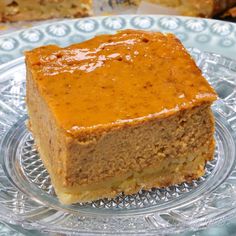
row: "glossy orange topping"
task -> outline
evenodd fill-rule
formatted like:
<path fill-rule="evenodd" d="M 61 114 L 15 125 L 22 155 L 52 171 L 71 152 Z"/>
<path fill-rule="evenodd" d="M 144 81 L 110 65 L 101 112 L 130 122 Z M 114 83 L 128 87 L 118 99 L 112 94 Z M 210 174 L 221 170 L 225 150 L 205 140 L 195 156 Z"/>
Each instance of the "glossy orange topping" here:
<path fill-rule="evenodd" d="M 189 55 L 180 42 L 174 35 L 132 30 L 125 30 L 113 35 L 101 35 L 85 42 L 62 48 L 53 45 L 38 48 L 26 53 L 26 58 L 42 95 L 55 116 L 59 125 L 69 133 L 74 135 L 82 129 L 88 127 L 93 127 L 104 125 L 130 122 L 134 120 L 142 120 L 148 117 L 166 117 L 180 110 L 189 108 L 204 102 L 212 102 L 217 98 L 216 94 L 205 79 Z"/>

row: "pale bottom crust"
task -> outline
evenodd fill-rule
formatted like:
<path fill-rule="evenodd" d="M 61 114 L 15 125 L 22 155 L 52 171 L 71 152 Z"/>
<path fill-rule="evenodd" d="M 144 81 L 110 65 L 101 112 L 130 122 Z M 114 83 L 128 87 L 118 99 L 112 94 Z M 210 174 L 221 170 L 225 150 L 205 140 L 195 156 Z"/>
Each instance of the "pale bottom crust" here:
<path fill-rule="evenodd" d="M 169 187 L 169 186 L 184 182 L 189 182 L 198 178 L 204 175 L 205 162 L 212 159 L 214 150 L 214 139 L 211 144 L 201 148 L 201 152 L 198 150 L 197 154 L 189 153 L 189 157 L 181 158 L 180 160 L 172 159 L 173 160 L 167 159 L 161 162 L 159 166 L 154 166 L 144 169 L 138 173 L 128 173 L 124 175 L 115 177 L 111 177 L 103 180 L 98 183 L 92 183 L 84 185 L 76 185 L 69 187 L 63 187 L 58 176 L 54 176 L 47 161 L 49 159 L 45 157 L 44 152 L 41 145 L 38 147 L 40 151 L 42 160 L 49 171 L 55 191 L 61 203 L 66 204 L 71 204 L 79 202 L 85 202 L 105 198 L 112 198 L 118 195 L 122 190 L 126 195 L 135 193 L 142 189 L 147 190 L 156 187 Z M 211 151 L 209 151 L 209 146 L 211 147 Z"/>
<path fill-rule="evenodd" d="M 78 202 L 86 202 L 99 199 L 108 198 L 113 198 L 121 192 L 121 189 L 124 189 L 124 194 L 127 195 L 132 194 L 137 192 L 141 189 L 148 190 L 154 187 L 167 187 L 172 185 L 199 178 L 204 174 L 204 166 L 200 166 L 199 170 L 194 173 L 190 171 L 188 175 L 187 172 L 185 177 L 182 173 L 169 174 L 165 171 L 157 171 L 151 174 L 143 174 L 149 170 L 147 170 L 143 173 L 137 174 L 137 173 L 130 177 L 129 176 L 125 176 L 117 178 L 112 178 L 101 183 L 90 184 L 86 186 L 73 188 L 75 193 L 71 193 L 63 192 L 58 189 L 55 189 L 59 199 L 64 204 L 70 204 Z"/>

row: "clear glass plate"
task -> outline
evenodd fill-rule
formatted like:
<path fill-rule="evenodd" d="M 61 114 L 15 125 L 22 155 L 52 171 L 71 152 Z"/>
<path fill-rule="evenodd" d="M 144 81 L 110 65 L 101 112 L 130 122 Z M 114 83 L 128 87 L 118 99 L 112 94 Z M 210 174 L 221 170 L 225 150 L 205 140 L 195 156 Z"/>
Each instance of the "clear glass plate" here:
<path fill-rule="evenodd" d="M 215 54 L 203 53 L 196 49 L 190 48 L 189 50 L 206 77 L 219 94 L 220 99 L 214 104 L 213 109 L 216 119 L 216 148 L 214 160 L 206 164 L 206 174 L 201 178 L 190 183 L 185 183 L 167 188 L 154 188 L 148 191 L 141 191 L 136 194 L 128 196 L 120 195 L 114 199 L 105 199 L 89 203 L 66 206 L 59 203 L 50 182 L 50 178 L 39 157 L 32 137 L 25 124 L 27 117 L 25 106 L 25 69 L 23 57 L 0 67 L 0 201 L 0 220 L 15 224 L 19 224 L 28 229 L 36 229 L 49 232 L 84 234 L 96 233 L 111 234 L 120 233 L 147 234 L 156 233 L 160 234 L 175 233 L 190 230 L 196 230 L 218 222 L 222 222 L 236 214 L 236 171 L 235 167 L 236 153 L 236 62 Z"/>

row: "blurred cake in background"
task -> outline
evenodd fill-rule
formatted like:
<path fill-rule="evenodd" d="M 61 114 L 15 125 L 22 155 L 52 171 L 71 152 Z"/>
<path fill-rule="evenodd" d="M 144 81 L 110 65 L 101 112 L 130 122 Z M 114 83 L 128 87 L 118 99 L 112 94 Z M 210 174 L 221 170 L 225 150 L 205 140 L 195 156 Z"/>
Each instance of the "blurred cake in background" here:
<path fill-rule="evenodd" d="M 0 22 L 4 22 L 8 21 L 12 22 L 16 21 L 35 20 L 41 20 L 55 18 L 70 18 L 88 16 L 91 14 L 92 6 L 92 0 L 0 0 Z"/>
<path fill-rule="evenodd" d="M 234 7 L 230 9 L 223 14 L 222 17 L 223 18 L 231 17 L 236 18 L 236 7 Z"/>
<path fill-rule="evenodd" d="M 224 11 L 228 9 L 234 5 L 236 5 L 236 0 L 133 0 L 132 2 L 137 5 L 143 4 L 147 3 L 146 2 L 158 4 L 156 5 L 161 7 L 160 8 L 156 7 L 150 6 L 152 13 L 161 14 L 164 12 L 164 14 L 167 14 L 169 9 L 170 14 L 177 14 L 190 16 L 211 17 Z M 165 8 L 162 7 L 164 6 Z"/>
<path fill-rule="evenodd" d="M 224 18 L 226 16 L 236 17 L 235 9 L 229 10 L 231 7 L 236 6 L 236 0 L 0 0 L 0 22 L 32 21 L 37 20 L 43 20 L 55 18 L 74 18 L 88 16 L 92 14 L 96 16 L 100 15 L 133 14 L 165 14 L 194 16 L 205 17 L 212 17 L 222 13 Z"/>

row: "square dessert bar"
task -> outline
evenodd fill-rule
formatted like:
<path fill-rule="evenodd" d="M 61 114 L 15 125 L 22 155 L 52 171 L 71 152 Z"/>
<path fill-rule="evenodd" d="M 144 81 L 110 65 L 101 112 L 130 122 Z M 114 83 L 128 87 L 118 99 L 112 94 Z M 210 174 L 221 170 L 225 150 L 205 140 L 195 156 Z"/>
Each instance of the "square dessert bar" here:
<path fill-rule="evenodd" d="M 114 35 L 99 35 L 87 41 L 64 48 L 53 45 L 37 48 L 26 53 L 27 79 L 27 105 L 31 130 L 35 139 L 41 158 L 51 177 L 52 183 L 61 202 L 67 204 L 89 201 L 107 197 L 114 197 L 119 193 L 132 194 L 141 189 L 149 189 L 153 187 L 163 187 L 195 179 L 203 175 L 206 161 L 212 160 L 214 151 L 214 119 L 210 106 L 217 97 L 215 92 L 210 86 L 193 60 L 180 42 L 174 35 L 134 30 L 123 30 Z"/>

